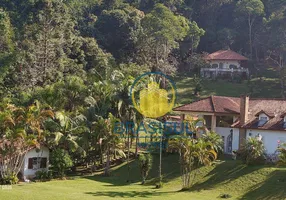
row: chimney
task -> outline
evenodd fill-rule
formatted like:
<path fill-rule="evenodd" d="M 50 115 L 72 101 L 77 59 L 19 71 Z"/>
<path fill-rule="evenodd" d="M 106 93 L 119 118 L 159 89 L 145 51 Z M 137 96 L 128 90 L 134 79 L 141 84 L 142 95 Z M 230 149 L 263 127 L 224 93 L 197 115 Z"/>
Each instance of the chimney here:
<path fill-rule="evenodd" d="M 240 97 L 240 121 L 241 125 L 243 125 L 248 121 L 249 105 L 249 96 L 245 95 L 244 95 Z"/>

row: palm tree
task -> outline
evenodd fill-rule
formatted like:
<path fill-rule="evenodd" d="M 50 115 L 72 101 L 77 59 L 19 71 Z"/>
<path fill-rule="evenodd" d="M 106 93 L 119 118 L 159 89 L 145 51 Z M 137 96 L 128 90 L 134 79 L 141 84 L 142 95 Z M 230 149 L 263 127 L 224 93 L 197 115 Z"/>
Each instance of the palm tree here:
<path fill-rule="evenodd" d="M 191 171 L 200 165 L 208 165 L 214 160 L 217 158 L 217 154 L 214 150 L 207 148 L 212 144 L 199 139 L 197 140 L 185 135 L 174 136 L 170 137 L 168 144 L 168 149 L 169 151 L 176 150 L 179 152 L 180 158 L 181 171 L 182 181 L 183 190 L 188 189 L 191 187 L 191 183 L 190 176 Z"/>
<path fill-rule="evenodd" d="M 121 156 L 125 157 L 125 155 L 122 149 L 123 149 L 123 144 L 122 144 L 118 135 L 114 134 L 114 127 L 118 119 L 114 117 L 110 112 L 109 115 L 108 119 L 102 119 L 104 118 L 99 119 L 97 123 L 96 124 L 96 130 L 98 134 L 99 139 L 99 143 L 101 151 L 101 158 L 103 158 L 103 153 L 107 154 L 106 155 L 106 163 L 104 175 L 108 176 L 110 175 L 110 164 L 111 154 L 118 154 Z"/>
<path fill-rule="evenodd" d="M 212 148 L 218 153 L 223 152 L 223 141 L 221 137 L 221 136 L 216 133 L 212 131 L 208 131 L 202 135 L 202 138 L 203 140 L 212 144 Z"/>
<path fill-rule="evenodd" d="M 74 152 L 78 150 L 82 153 L 84 153 L 82 148 L 78 145 L 78 138 L 79 134 L 86 132 L 87 128 L 79 123 L 79 119 L 81 119 L 76 117 L 74 118 L 70 118 L 66 113 L 62 112 L 56 112 L 54 120 L 47 120 L 45 123 L 45 128 L 51 133 L 49 134 L 55 137 L 51 138 L 50 139 L 51 146 L 57 146 L 61 147 L 69 152 Z"/>

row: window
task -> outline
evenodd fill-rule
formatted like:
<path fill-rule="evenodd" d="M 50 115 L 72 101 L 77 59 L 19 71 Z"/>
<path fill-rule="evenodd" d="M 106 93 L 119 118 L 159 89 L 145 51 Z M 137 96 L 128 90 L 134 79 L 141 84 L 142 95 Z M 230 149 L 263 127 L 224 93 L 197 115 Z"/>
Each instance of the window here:
<path fill-rule="evenodd" d="M 260 116 L 259 118 L 258 127 L 260 127 L 267 123 L 268 119 L 268 117 L 266 116 Z"/>
<path fill-rule="evenodd" d="M 268 121 L 268 117 L 262 116 L 261 115 L 259 120 L 266 121 Z"/>
<path fill-rule="evenodd" d="M 214 68 L 218 68 L 218 64 L 212 64 L 212 66 L 210 67 Z"/>
<path fill-rule="evenodd" d="M 224 64 L 223 63 L 219 63 L 219 68 L 222 69 Z"/>
<path fill-rule="evenodd" d="M 233 64 L 229 65 L 229 68 L 231 69 L 235 69 L 239 68 L 235 65 L 231 65 Z"/>
<path fill-rule="evenodd" d="M 34 158 L 29 158 L 28 161 L 28 169 L 33 169 L 46 168 L 47 166 L 47 158 L 45 157 L 32 157 Z"/>

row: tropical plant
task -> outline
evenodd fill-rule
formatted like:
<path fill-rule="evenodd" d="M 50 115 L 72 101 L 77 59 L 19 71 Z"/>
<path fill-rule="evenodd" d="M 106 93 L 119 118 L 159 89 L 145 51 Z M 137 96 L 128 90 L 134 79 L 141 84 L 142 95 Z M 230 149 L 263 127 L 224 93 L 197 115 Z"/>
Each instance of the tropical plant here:
<path fill-rule="evenodd" d="M 180 158 L 181 171 L 182 181 L 183 190 L 189 189 L 191 186 L 191 171 L 201 165 L 210 165 L 217 157 L 217 153 L 213 150 L 209 148 L 212 144 L 208 142 L 206 142 L 201 139 L 197 140 L 185 135 L 181 135 L 179 136 L 173 136 L 169 139 L 168 146 L 168 150 L 170 151 L 175 150 L 179 152 Z"/>
<path fill-rule="evenodd" d="M 50 162 L 52 166 L 54 172 L 61 178 L 62 178 L 65 176 L 66 172 L 69 168 L 73 166 L 73 162 L 70 156 L 66 150 L 62 149 L 56 149 L 52 151 L 50 158 Z"/>
<path fill-rule="evenodd" d="M 153 159 L 151 154 L 149 153 L 143 153 L 145 154 L 140 154 L 139 157 L 139 165 L 142 178 L 142 185 L 146 183 L 145 182 L 150 170 L 151 170 L 152 166 L 152 159 Z"/>
<path fill-rule="evenodd" d="M 48 170 L 40 170 L 35 173 L 36 177 L 36 179 L 40 181 L 44 181 L 51 180 L 53 176 L 52 171 Z"/>
<path fill-rule="evenodd" d="M 220 135 L 219 135 L 216 133 L 212 131 L 208 131 L 202 135 L 202 140 L 205 140 L 203 141 L 208 142 L 212 144 L 210 147 L 211 148 L 212 148 L 218 153 L 224 152 L 223 151 L 223 140 Z"/>
<path fill-rule="evenodd" d="M 100 118 L 96 124 L 96 126 L 95 130 L 97 131 L 99 144 L 100 146 L 101 155 L 101 159 L 103 159 L 105 152 L 106 158 L 106 163 L 104 173 L 107 176 L 111 175 L 110 174 L 110 161 L 112 153 L 115 157 L 117 153 L 119 155 L 122 157 L 126 157 L 125 153 L 122 150 L 124 146 L 121 141 L 119 135 L 115 134 L 114 131 L 115 126 L 118 121 L 118 119 L 114 117 L 110 112 L 109 115 L 108 119 Z"/>
<path fill-rule="evenodd" d="M 279 159 L 277 163 L 279 166 L 286 166 L 286 145 L 284 142 L 282 145 L 281 143 L 277 149 L 279 153 L 278 158 L 279 156 Z"/>
<path fill-rule="evenodd" d="M 45 127 L 50 134 L 49 141 L 50 145 L 53 147 L 60 147 L 68 151 L 69 152 L 74 152 L 78 150 L 84 154 L 83 149 L 79 146 L 77 142 L 78 138 L 79 135 L 87 130 L 87 128 L 83 125 L 80 123 L 83 121 L 82 116 L 80 116 L 72 118 L 68 116 L 65 112 L 60 112 L 60 111 L 55 113 L 55 118 L 54 120 L 50 119 L 45 122 Z"/>
<path fill-rule="evenodd" d="M 36 103 L 26 108 L 24 107 L 17 107 L 11 104 L 5 104 L 1 105 L 0 116 L 0 126 L 1 124 L 0 133 L 0 171 L 2 179 L 9 179 L 14 176 L 18 174 L 21 168 L 24 161 L 24 158 L 29 149 L 33 147 L 39 147 L 41 142 L 43 142 L 45 138 L 44 136 L 43 125 L 44 121 L 53 116 L 53 112 L 48 109 L 41 109 L 39 104 L 35 102 Z"/>
<path fill-rule="evenodd" d="M 249 137 L 242 146 L 242 147 L 238 152 L 238 154 L 241 158 L 246 164 L 252 164 L 263 163 L 265 159 L 265 150 L 264 145 L 262 140 L 256 137 Z"/>

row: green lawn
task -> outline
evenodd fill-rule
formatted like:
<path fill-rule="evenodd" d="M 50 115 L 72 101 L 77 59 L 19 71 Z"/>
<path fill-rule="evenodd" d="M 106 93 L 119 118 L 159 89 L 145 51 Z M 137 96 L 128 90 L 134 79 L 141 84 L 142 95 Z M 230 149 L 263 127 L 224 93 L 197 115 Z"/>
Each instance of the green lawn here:
<path fill-rule="evenodd" d="M 165 155 L 163 158 L 163 170 L 165 183 L 163 189 L 155 189 L 154 184 L 158 169 L 158 158 L 154 158 L 154 165 L 149 177 L 149 181 L 146 186 L 140 185 L 140 176 L 137 161 L 131 162 L 130 177 L 131 183 L 127 183 L 128 176 L 126 163 L 114 168 L 111 177 L 104 177 L 99 174 L 93 176 L 73 177 L 73 180 L 59 180 L 41 183 L 21 184 L 14 186 L 12 190 L 0 190 L 0 200 L 48 200 L 82 199 L 86 200 L 93 199 L 164 199 L 181 199 L 179 200 L 187 199 L 204 200 L 219 199 L 220 194 L 228 194 L 232 196 L 230 199 L 247 199 L 252 200 L 256 199 L 267 200 L 275 199 L 280 200 L 286 198 L 286 190 L 285 186 L 286 180 L 286 169 L 271 167 L 255 166 L 247 167 L 238 161 L 219 161 L 212 166 L 204 167 L 199 170 L 195 179 L 193 188 L 189 191 L 185 192 L 180 192 L 181 186 L 180 171 L 178 161 L 177 155 Z"/>
<path fill-rule="evenodd" d="M 277 78 L 266 77 L 258 78 L 254 78 L 249 81 L 244 81 L 241 83 L 236 83 L 224 80 L 202 80 L 202 84 L 203 88 L 201 93 L 199 97 L 193 96 L 194 87 L 193 78 L 188 77 L 184 76 L 180 76 L 175 78 L 174 80 L 176 84 L 178 96 L 177 98 L 177 102 L 179 105 L 189 103 L 197 99 L 206 97 L 211 95 L 228 96 L 238 97 L 244 94 L 250 94 L 251 97 L 275 98 L 281 98 L 281 94 L 279 82 Z"/>

